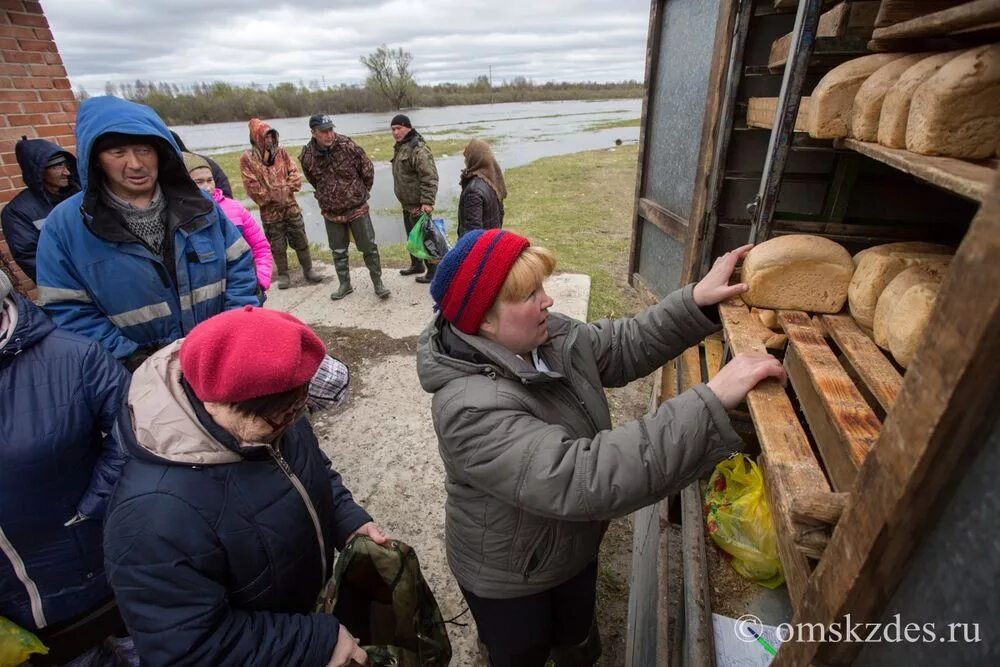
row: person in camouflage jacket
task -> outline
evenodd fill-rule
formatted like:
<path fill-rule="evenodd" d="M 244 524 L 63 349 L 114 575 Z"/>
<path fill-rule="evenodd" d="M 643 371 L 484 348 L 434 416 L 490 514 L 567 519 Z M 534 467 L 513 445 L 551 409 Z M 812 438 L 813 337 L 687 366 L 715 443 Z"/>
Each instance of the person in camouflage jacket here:
<path fill-rule="evenodd" d="M 259 206 L 261 219 L 272 253 L 278 276 L 278 289 L 286 289 L 291 286 L 288 271 L 287 248 L 290 244 L 295 251 L 307 282 L 320 282 L 323 278 L 313 270 L 301 209 L 296 201 L 295 194 L 301 187 L 301 177 L 294 161 L 284 148 L 278 146 L 278 132 L 259 119 L 253 118 L 248 122 L 251 147 L 240 156 L 240 169 L 242 181 L 248 194 Z"/>
<path fill-rule="evenodd" d="M 408 236 L 421 213 L 432 214 L 438 187 L 438 175 L 432 153 L 421 135 L 414 129 L 408 117 L 398 113 L 391 121 L 390 125 L 392 134 L 395 141 L 392 168 L 395 195 L 402 205 L 404 227 Z M 411 266 L 400 271 L 401 275 L 421 274 L 425 267 L 421 260 L 411 255 Z M 427 273 L 416 278 L 418 283 L 431 283 L 435 272 L 435 265 L 427 264 Z"/>
<path fill-rule="evenodd" d="M 309 121 L 312 138 L 303 148 L 299 157 L 304 175 L 314 189 L 324 220 L 336 270 L 340 284 L 338 290 L 331 294 L 331 299 L 338 300 L 353 292 L 350 277 L 348 251 L 350 236 L 354 238 L 355 244 L 362 253 L 370 274 L 376 295 L 383 299 L 389 297 L 390 291 L 382 284 L 380 258 L 367 202 L 374 179 L 374 167 L 365 152 L 347 136 L 336 133 L 332 117 L 324 114 L 314 114 Z"/>

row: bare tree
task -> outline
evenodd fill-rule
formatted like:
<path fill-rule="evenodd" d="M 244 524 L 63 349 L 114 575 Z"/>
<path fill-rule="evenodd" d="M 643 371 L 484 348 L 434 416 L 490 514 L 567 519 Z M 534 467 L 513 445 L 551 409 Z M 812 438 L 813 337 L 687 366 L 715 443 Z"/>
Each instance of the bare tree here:
<path fill-rule="evenodd" d="M 394 109 L 401 109 L 411 96 L 417 86 L 410 72 L 410 66 L 412 62 L 412 54 L 400 48 L 390 49 L 383 43 L 377 50 L 367 56 L 362 56 L 359 61 L 370 71 L 365 86 L 381 93 L 390 103 Z"/>

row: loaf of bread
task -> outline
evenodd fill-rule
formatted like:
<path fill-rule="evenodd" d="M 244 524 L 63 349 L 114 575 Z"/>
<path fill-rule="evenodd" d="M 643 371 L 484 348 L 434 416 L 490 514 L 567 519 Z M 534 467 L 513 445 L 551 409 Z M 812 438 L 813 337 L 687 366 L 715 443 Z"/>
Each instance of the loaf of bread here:
<path fill-rule="evenodd" d="M 949 246 L 918 242 L 903 242 L 886 244 L 872 247 L 857 253 L 854 257 L 855 270 L 849 286 L 848 299 L 850 312 L 858 324 L 867 329 L 872 329 L 878 299 L 884 289 L 899 273 L 908 268 L 922 264 L 946 262 L 953 251 Z"/>
<path fill-rule="evenodd" d="M 825 313 L 835 313 L 841 310 L 847 297 L 848 286 L 853 272 L 852 258 L 845 248 L 832 240 L 812 235 L 786 235 L 771 239 L 755 246 L 744 259 L 742 278 L 749 288 L 742 298 L 749 305 L 761 308 L 795 310 Z"/>
<path fill-rule="evenodd" d="M 995 151 L 1000 130 L 1000 43 L 968 50 L 955 57 L 919 86 L 913 96 L 906 131 L 906 145 L 908 150 L 927 155 L 941 155 L 960 158 L 977 159 L 990 157 Z"/>
<path fill-rule="evenodd" d="M 777 314 L 774 310 L 768 309 L 755 308 L 751 308 L 751 314 L 756 316 L 763 325 L 769 329 L 778 330 L 780 327 L 777 321 Z"/>
<path fill-rule="evenodd" d="M 909 268 L 901 272 L 888 284 L 879 297 L 875 312 L 874 325 L 874 339 L 877 345 L 885 349 L 889 349 L 890 327 L 909 316 L 920 313 L 909 313 L 903 309 L 896 313 L 897 306 L 909 290 L 919 285 L 932 285 L 940 283 L 947 268 L 947 262 L 942 262 L 935 264 L 925 264 Z"/>
<path fill-rule="evenodd" d="M 899 298 L 889 317 L 888 324 L 888 349 L 898 363 L 905 368 L 909 366 L 928 324 L 940 286 L 940 282 L 922 282 L 910 288 Z"/>
<path fill-rule="evenodd" d="M 865 80 L 858 90 L 853 105 L 851 128 L 851 136 L 859 140 L 872 142 L 877 139 L 881 112 L 886 94 L 893 85 L 906 71 L 929 55 L 924 52 L 901 57 L 883 66 Z"/>
<path fill-rule="evenodd" d="M 904 55 L 892 53 L 890 54 L 874 54 L 851 60 L 834 68 L 821 79 L 812 93 L 808 125 L 808 133 L 815 138 L 836 138 L 849 136 L 854 102 L 859 89 L 866 79 L 882 67 Z"/>
<path fill-rule="evenodd" d="M 879 144 L 893 148 L 906 149 L 906 130 L 912 99 L 916 89 L 947 63 L 958 55 L 961 51 L 952 51 L 932 55 L 921 60 L 907 69 L 891 87 L 886 94 L 882 106 L 879 122 L 877 139 Z"/>

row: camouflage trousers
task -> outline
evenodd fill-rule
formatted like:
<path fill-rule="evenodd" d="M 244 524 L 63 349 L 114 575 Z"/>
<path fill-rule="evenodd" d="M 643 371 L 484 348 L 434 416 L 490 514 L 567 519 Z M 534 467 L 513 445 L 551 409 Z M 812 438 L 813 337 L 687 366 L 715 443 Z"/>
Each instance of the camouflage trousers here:
<path fill-rule="evenodd" d="M 279 274 L 287 274 L 288 270 L 287 249 L 289 245 L 298 253 L 308 251 L 308 241 L 305 230 L 303 216 L 300 214 L 293 217 L 278 221 L 263 224 L 264 231 L 271 248 L 272 255 Z"/>

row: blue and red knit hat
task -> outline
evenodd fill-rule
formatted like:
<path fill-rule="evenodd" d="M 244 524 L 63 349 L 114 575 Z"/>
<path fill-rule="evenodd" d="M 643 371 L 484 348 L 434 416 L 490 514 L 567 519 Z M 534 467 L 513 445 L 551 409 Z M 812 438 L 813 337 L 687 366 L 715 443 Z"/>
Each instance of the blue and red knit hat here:
<path fill-rule="evenodd" d="M 524 249 L 531 245 L 527 238 L 500 229 L 477 230 L 464 234 L 439 264 L 430 289 L 435 305 L 445 319 L 463 332 L 472 335 L 478 333 L 481 322 L 498 295 L 512 266 Z"/>

